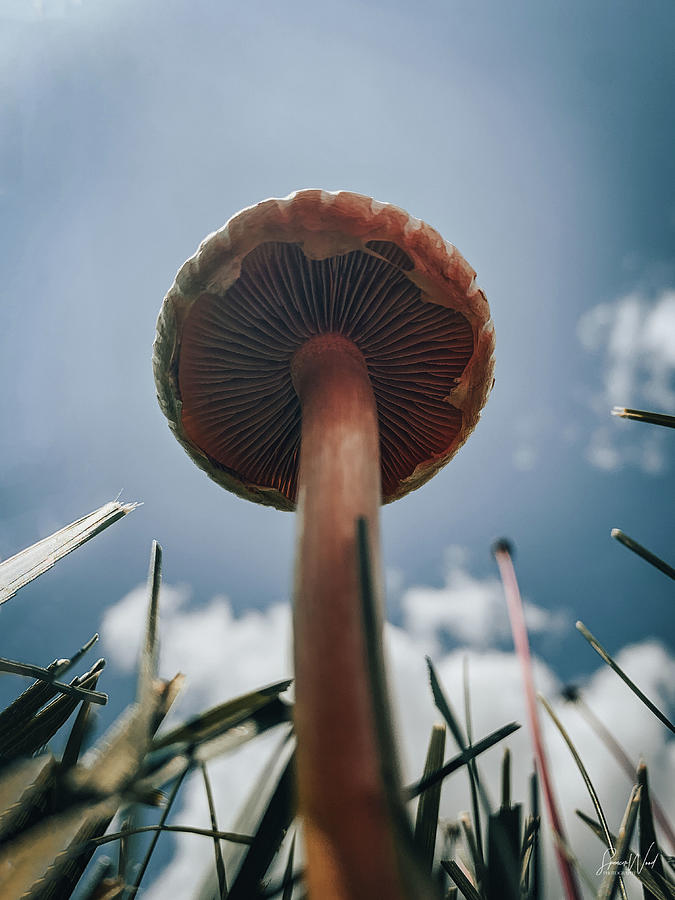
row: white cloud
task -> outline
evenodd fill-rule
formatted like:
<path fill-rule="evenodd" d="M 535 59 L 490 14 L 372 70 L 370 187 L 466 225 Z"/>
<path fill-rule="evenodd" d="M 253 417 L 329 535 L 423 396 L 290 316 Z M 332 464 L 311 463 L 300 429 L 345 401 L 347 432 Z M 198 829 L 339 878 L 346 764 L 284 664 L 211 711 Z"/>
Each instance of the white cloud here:
<path fill-rule="evenodd" d="M 632 293 L 613 302 L 599 304 L 581 316 L 578 325 L 578 336 L 583 346 L 589 351 L 601 354 L 603 367 L 602 391 L 592 396 L 591 405 L 599 413 L 608 414 L 613 405 L 637 408 L 647 407 L 666 412 L 675 408 L 675 290 L 665 290 L 653 300 L 638 293 Z M 666 468 L 666 458 L 662 447 L 663 435 L 652 429 L 630 427 L 623 430 L 620 423 L 613 423 L 613 427 L 602 427 L 593 433 L 586 457 L 593 465 L 606 470 L 615 470 L 626 464 L 636 465 L 649 474 L 658 474 Z"/>
<path fill-rule="evenodd" d="M 501 584 L 496 577 L 477 579 L 467 572 L 465 558 L 460 548 L 451 548 L 448 554 L 448 566 L 444 588 L 435 588 L 423 586 L 409 588 L 404 594 L 401 601 L 406 629 L 413 635 L 422 639 L 430 646 L 437 648 L 439 639 L 446 635 L 468 646 L 479 648 L 492 646 L 508 639 L 510 630 Z M 529 630 L 534 633 L 550 632 L 557 633 L 565 628 L 568 619 L 563 612 L 551 612 L 526 601 L 525 612 Z"/>
<path fill-rule="evenodd" d="M 461 555 L 454 551 L 446 589 L 413 588 L 406 594 L 406 609 L 415 607 L 414 598 L 427 597 L 428 604 L 411 613 L 408 630 L 388 625 L 385 636 L 405 780 L 410 783 L 421 773 L 431 726 L 440 719 L 433 706 L 424 657 L 426 653 L 436 654 L 435 665 L 452 706 L 463 717 L 463 669 L 468 662 L 474 738 L 479 738 L 512 719 L 524 726 L 507 741 L 513 757 L 513 796 L 526 802 L 532 762 L 519 663 L 514 654 L 489 647 L 486 632 L 498 639 L 502 631 L 489 623 L 496 613 L 497 587 L 492 579 L 475 580 L 462 567 Z M 291 668 L 289 607 L 284 604 L 234 617 L 227 599 L 217 598 L 201 609 L 188 609 L 186 588 L 163 587 L 161 669 L 167 676 L 180 669 L 188 674 L 188 687 L 179 708 L 182 716 L 242 692 L 287 676 Z M 613 672 L 603 666 L 581 685 L 585 700 L 635 760 L 641 755 L 648 763 L 652 786 L 665 808 L 675 809 L 675 744 L 667 742 L 665 729 L 626 688 Z M 572 736 L 599 793 L 611 826 L 616 830 L 631 786 L 576 708 L 558 699 L 560 683 L 543 661 L 534 658 L 537 687 L 549 698 Z M 570 842 L 593 880 L 602 859 L 602 847 L 572 812 L 576 807 L 591 812 L 584 786 L 561 738 L 541 713 L 551 767 Z M 266 760 L 274 753 L 278 737 L 270 734 L 215 762 L 208 768 L 217 800 L 220 828 L 233 828 L 238 812 Z M 190 896 L 202 873 L 213 865 L 213 847 L 209 840 L 187 836 L 176 840 L 172 860 L 145 892 L 146 900 Z M 616 658 L 656 704 L 666 708 L 675 701 L 675 658 L 654 640 L 627 647 Z M 108 658 L 126 671 L 132 667 L 141 634 L 146 590 L 139 586 L 105 615 L 101 630 Z M 184 786 L 173 822 L 203 826 L 209 821 L 203 785 L 197 776 Z M 470 803 L 465 776 L 460 772 L 445 782 L 440 816 L 454 821 Z M 496 748 L 481 757 L 480 770 L 493 801 L 497 799 L 502 749 Z M 438 628 L 462 629 L 474 642 L 473 648 L 439 652 Z M 550 846 L 547 855 L 547 896 L 561 896 L 558 878 Z M 540 626 L 550 627 L 549 614 L 539 609 Z M 446 759 L 455 753 L 452 738 L 448 736 Z M 641 896 L 631 887 L 631 898 Z M 443 603 L 452 611 L 444 614 Z"/>

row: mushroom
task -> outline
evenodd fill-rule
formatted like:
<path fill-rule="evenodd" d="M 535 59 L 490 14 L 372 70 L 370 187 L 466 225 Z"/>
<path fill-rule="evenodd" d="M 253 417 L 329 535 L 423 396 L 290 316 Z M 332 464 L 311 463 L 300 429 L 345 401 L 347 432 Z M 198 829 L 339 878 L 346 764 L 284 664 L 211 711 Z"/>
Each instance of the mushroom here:
<path fill-rule="evenodd" d="M 194 461 L 215 481 L 244 498 L 286 510 L 298 509 L 298 540 L 294 592 L 295 719 L 298 744 L 298 791 L 305 833 L 310 897 L 405 897 L 377 754 L 357 578 L 356 520 L 363 516 L 369 525 L 381 630 L 382 598 L 378 553 L 378 509 L 428 481 L 457 451 L 474 428 L 492 385 L 494 334 L 485 295 L 476 287 L 473 269 L 435 230 L 398 208 L 355 193 L 306 190 L 245 209 L 207 239 L 180 270 L 159 315 L 153 360 L 159 402 L 175 435 Z"/>

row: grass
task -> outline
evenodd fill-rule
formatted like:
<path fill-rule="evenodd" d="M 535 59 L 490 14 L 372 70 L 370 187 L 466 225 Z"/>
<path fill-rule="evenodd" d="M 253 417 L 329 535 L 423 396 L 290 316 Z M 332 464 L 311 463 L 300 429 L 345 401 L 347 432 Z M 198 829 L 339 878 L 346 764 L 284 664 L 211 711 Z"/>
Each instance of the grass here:
<path fill-rule="evenodd" d="M 144 641 L 138 664 L 136 699 L 96 743 L 96 753 L 81 754 L 92 730 L 91 705 L 105 705 L 108 696 L 97 688 L 106 662 L 98 659 L 67 680 L 96 645 L 98 634 L 70 656 L 44 665 L 0 658 L 0 671 L 34 680 L 0 715 L 0 897 L 39 900 L 70 897 L 76 889 L 80 900 L 129 900 L 140 893 L 163 832 L 196 834 L 213 843 L 212 863 L 207 873 L 195 873 L 195 899 L 244 900 L 267 897 L 297 900 L 304 896 L 302 863 L 298 863 L 301 828 L 296 820 L 292 707 L 284 695 L 291 683 L 287 679 L 227 700 L 170 729 L 159 730 L 184 680 L 181 675 L 163 679 L 158 671 L 162 552 L 156 541 L 151 549 Z M 495 555 L 503 580 L 517 654 L 521 662 L 527 712 L 536 763 L 528 805 L 513 799 L 511 749 L 503 748 L 500 801 L 493 804 L 480 771 L 481 756 L 518 730 L 519 723 L 508 723 L 485 737 L 473 735 L 469 671 L 465 663 L 463 724 L 451 706 L 431 659 L 427 660 L 432 696 L 443 722 L 432 727 L 423 773 L 405 788 L 400 783 L 380 645 L 374 630 L 369 538 L 365 521 L 355 523 L 370 688 L 374 696 L 382 773 L 407 882 L 431 896 L 472 900 L 545 900 L 540 859 L 541 830 L 551 831 L 566 900 L 581 898 L 580 881 L 600 900 L 628 896 L 627 879 L 638 879 L 646 900 L 675 900 L 674 859 L 662 851 L 660 834 L 672 843 L 674 834 L 666 813 L 651 792 L 645 763 L 635 768 L 606 727 L 596 720 L 593 728 L 633 780 L 622 821 L 613 826 L 570 733 L 549 702 L 536 693 L 523 611 L 508 541 L 495 545 Z M 581 868 L 564 832 L 538 716 L 540 703 L 572 755 L 595 815 L 577 811 L 592 836 L 606 846 L 610 861 L 599 888 Z M 60 559 L 130 513 L 136 506 L 114 501 L 0 564 L 0 604 L 11 598 Z M 270 729 L 279 729 L 279 744 L 230 832 L 219 828 L 218 805 L 206 764 Z M 167 823 L 187 776 L 199 773 L 210 813 L 203 827 Z M 453 824 L 438 819 L 444 780 L 463 770 L 471 796 L 471 812 L 461 813 Z M 675 731 L 675 726 L 580 622 L 577 629 L 606 664 L 667 730 Z M 670 565 L 615 528 L 612 536 L 670 578 L 674 573 Z M 651 424 L 672 426 L 671 417 L 626 409 L 617 414 Z M 140 808 L 161 808 L 154 824 L 139 824 Z M 47 749 L 57 733 L 64 734 L 64 751 L 57 757 Z M 584 708 L 580 692 L 569 688 L 566 697 Z M 151 834 L 141 853 L 132 836 Z M 541 822 L 539 792 L 544 796 L 548 821 Z M 103 845 L 119 849 L 110 856 L 94 855 Z M 448 733 L 457 748 L 446 760 Z M 415 816 L 409 803 L 418 798 Z"/>

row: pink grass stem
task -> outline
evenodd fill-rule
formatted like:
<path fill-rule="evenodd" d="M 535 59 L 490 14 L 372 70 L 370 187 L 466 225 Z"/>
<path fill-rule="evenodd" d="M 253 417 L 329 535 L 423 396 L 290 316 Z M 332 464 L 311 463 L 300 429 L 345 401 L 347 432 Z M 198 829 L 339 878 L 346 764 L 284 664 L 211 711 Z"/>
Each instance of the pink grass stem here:
<path fill-rule="evenodd" d="M 493 550 L 504 588 L 515 648 L 520 661 L 525 690 L 527 713 L 536 762 L 542 784 L 547 811 L 555 839 L 554 843 L 557 860 L 567 900 L 581 900 L 581 895 L 574 869 L 564 850 L 567 845 L 563 824 L 557 807 L 539 723 L 531 657 L 522 601 L 512 560 L 506 542 L 499 542 Z"/>

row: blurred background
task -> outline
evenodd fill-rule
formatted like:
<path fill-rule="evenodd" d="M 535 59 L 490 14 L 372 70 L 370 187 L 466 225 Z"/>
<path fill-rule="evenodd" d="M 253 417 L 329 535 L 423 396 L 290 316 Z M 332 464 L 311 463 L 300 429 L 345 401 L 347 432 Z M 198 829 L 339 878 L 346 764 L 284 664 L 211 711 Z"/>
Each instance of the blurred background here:
<path fill-rule="evenodd" d="M 673 563 L 673 443 L 667 429 L 610 418 L 613 403 L 673 413 L 675 406 L 675 59 L 675 6 L 665 3 L 453 0 L 304 2 L 181 0 L 0 0 L 0 260 L 2 276 L 0 315 L 0 557 L 4 558 L 118 495 L 145 504 L 1 608 L 2 655 L 43 664 L 71 652 L 99 629 L 110 665 L 100 686 L 113 694 L 103 725 L 130 699 L 137 627 L 150 542 L 156 538 L 165 550 L 167 676 L 180 666 L 189 676 L 182 712 L 289 673 L 288 602 L 294 530 L 293 516 L 238 500 L 209 481 L 175 442 L 156 403 L 150 360 L 157 312 L 178 268 L 204 238 L 245 205 L 307 187 L 355 190 L 398 205 L 437 228 L 470 261 L 490 302 L 497 335 L 496 385 L 476 431 L 452 463 L 427 486 L 383 510 L 383 545 L 404 754 L 414 770 L 426 743 L 431 706 L 416 725 L 406 712 L 426 690 L 423 655 L 430 651 L 450 678 L 463 655 L 471 659 L 486 725 L 511 715 L 511 701 L 493 692 L 514 659 L 489 544 L 503 533 L 515 541 L 521 587 L 528 600 L 533 646 L 552 696 L 571 679 L 595 691 L 632 753 L 651 753 L 672 793 L 675 752 L 662 733 L 622 710 L 623 689 L 597 682 L 599 660 L 573 627 L 581 618 L 613 654 L 624 653 L 660 705 L 675 703 L 675 619 L 670 581 L 609 538 L 616 526 Z M 514 669 L 513 715 L 521 715 L 518 675 Z M 0 693 L 10 696 L 19 682 L 3 678 Z"/>

